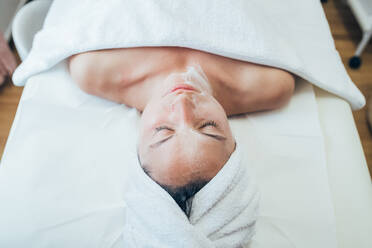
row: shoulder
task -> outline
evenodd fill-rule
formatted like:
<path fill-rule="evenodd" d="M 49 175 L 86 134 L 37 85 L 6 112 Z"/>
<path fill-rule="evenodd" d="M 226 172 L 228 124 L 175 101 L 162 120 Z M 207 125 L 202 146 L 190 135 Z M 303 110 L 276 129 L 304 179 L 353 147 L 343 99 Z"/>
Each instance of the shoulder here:
<path fill-rule="evenodd" d="M 284 70 L 267 66 L 249 63 L 244 63 L 244 65 L 240 66 L 240 70 L 233 76 L 234 84 L 234 93 L 231 98 L 233 102 L 232 113 L 235 114 L 275 109 L 283 106 L 288 103 L 294 91 L 295 85 L 295 79 L 292 74 Z"/>
<path fill-rule="evenodd" d="M 73 56 L 69 58 L 68 66 L 69 70 L 71 76 L 74 80 L 79 86 L 81 88 L 89 93 L 94 94 L 93 90 L 101 90 L 108 86 L 112 87 L 121 85 L 126 84 L 128 80 L 127 79 L 129 75 L 129 71 L 125 70 L 125 65 L 119 60 L 117 56 L 109 50 L 104 50 L 100 51 L 94 51 L 78 54 Z"/>

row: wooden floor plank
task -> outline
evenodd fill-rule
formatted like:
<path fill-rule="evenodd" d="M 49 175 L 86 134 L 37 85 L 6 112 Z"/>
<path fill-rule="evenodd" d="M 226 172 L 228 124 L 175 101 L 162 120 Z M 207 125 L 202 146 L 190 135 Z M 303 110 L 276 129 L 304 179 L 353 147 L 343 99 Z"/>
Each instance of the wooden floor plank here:
<path fill-rule="evenodd" d="M 23 87 L 17 87 L 12 84 L 10 80 L 0 87 L 0 157 L 2 156 L 3 150 L 5 146 L 6 142 L 16 111 L 20 98 L 22 93 Z"/>

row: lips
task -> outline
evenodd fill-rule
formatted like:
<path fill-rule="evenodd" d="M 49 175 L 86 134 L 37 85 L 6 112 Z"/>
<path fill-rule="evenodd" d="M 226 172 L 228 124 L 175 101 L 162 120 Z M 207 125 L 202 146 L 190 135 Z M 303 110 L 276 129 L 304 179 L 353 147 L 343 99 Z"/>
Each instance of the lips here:
<path fill-rule="evenodd" d="M 171 92 L 174 92 L 178 90 L 186 90 L 195 91 L 195 87 L 194 89 L 192 86 L 185 84 L 181 84 L 177 85 L 171 89 Z"/>
<path fill-rule="evenodd" d="M 189 84 L 181 83 L 183 84 L 178 84 L 174 86 L 167 91 L 165 93 L 163 96 L 164 97 L 167 95 L 174 94 L 178 94 L 177 91 L 192 91 L 200 93 L 200 91 Z"/>

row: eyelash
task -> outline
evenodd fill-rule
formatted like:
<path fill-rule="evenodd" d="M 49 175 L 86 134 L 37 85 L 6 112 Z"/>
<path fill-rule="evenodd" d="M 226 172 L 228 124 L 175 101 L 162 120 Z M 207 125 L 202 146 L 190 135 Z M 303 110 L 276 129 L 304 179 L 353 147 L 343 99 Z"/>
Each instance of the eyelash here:
<path fill-rule="evenodd" d="M 204 123 L 203 123 L 201 127 L 199 128 L 201 129 L 205 127 L 210 126 L 217 127 L 217 123 L 214 121 L 208 121 Z"/>
<path fill-rule="evenodd" d="M 171 130 L 169 131 L 173 130 L 166 126 L 158 126 L 160 127 L 156 127 L 155 130 L 158 132 L 162 130 Z"/>

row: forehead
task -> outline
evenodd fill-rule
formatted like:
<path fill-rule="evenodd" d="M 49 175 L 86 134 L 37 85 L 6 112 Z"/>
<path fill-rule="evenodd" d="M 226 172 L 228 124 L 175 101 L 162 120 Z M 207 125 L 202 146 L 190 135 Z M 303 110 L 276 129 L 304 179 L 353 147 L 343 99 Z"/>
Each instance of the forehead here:
<path fill-rule="evenodd" d="M 222 142 L 205 139 L 200 140 L 197 138 L 190 136 L 186 138 L 177 135 L 167 142 L 156 148 L 152 149 L 148 147 L 139 147 L 139 150 L 142 162 L 148 166 L 148 170 L 152 172 L 156 171 L 156 173 L 170 173 L 172 172 L 177 173 L 192 174 L 201 173 L 211 167 L 220 167 L 225 159 L 229 154 L 228 148 Z"/>
<path fill-rule="evenodd" d="M 162 158 L 156 157 L 148 158 L 146 163 L 143 163 L 144 167 L 153 180 L 161 184 L 176 186 L 180 186 L 185 185 L 191 181 L 196 179 L 203 180 L 209 180 L 213 178 L 223 166 L 224 162 L 223 160 L 219 160 L 212 157 L 202 156 L 198 156 L 195 154 L 193 154 L 197 156 L 187 156 L 186 152 L 185 154 L 176 153 L 169 153 L 168 155 Z"/>

